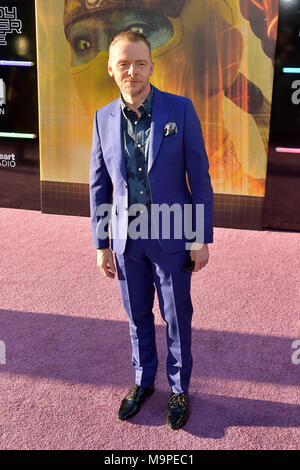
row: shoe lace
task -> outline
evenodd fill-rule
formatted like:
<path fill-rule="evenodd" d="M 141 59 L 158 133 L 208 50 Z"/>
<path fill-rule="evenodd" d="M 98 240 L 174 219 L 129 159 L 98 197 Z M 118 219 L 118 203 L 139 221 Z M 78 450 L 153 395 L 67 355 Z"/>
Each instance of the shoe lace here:
<path fill-rule="evenodd" d="M 169 402 L 170 406 L 173 407 L 181 408 L 185 405 L 186 401 L 186 398 L 184 393 L 175 393 L 171 395 Z"/>
<path fill-rule="evenodd" d="M 138 386 L 136 383 L 129 391 L 128 396 L 127 394 L 127 399 L 133 399 L 135 395 L 138 388 Z"/>

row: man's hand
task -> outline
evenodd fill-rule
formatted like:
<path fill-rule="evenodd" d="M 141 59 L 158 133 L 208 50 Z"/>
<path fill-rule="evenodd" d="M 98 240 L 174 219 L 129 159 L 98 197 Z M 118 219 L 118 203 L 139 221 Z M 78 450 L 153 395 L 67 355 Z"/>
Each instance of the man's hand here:
<path fill-rule="evenodd" d="M 201 244 L 197 246 L 196 242 L 194 245 L 193 243 L 190 250 L 190 254 L 191 260 L 195 262 L 195 266 L 192 272 L 197 272 L 201 269 L 208 263 L 209 257 L 209 252 L 208 245 L 206 244 Z"/>
<path fill-rule="evenodd" d="M 97 266 L 99 266 L 103 273 L 106 277 L 114 278 L 115 277 L 116 269 L 114 261 L 113 254 L 112 250 L 109 248 L 105 248 L 107 249 L 98 249 L 97 252 Z"/>

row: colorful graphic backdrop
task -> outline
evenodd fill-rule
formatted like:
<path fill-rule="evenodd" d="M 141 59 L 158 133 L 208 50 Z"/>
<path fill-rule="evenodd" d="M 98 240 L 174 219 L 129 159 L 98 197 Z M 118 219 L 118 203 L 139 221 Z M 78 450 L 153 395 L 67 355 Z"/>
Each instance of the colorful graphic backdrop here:
<path fill-rule="evenodd" d="M 57 203 L 52 205 L 52 211 L 67 211 L 67 195 L 72 193 L 76 200 L 83 198 L 86 204 L 92 134 L 92 123 L 95 110 L 119 96 L 119 91 L 107 72 L 108 46 L 115 34 L 126 29 L 137 29 L 147 36 L 152 45 L 155 68 L 152 83 L 162 90 L 190 97 L 193 101 L 202 125 L 210 166 L 210 174 L 215 195 L 230 196 L 231 205 L 241 197 L 264 197 L 266 174 L 269 131 L 279 0 L 64 0 L 38 0 L 36 4 L 39 76 L 41 178 L 44 183 L 44 208 L 56 199 Z M 70 208 L 70 212 L 76 213 L 76 207 Z"/>

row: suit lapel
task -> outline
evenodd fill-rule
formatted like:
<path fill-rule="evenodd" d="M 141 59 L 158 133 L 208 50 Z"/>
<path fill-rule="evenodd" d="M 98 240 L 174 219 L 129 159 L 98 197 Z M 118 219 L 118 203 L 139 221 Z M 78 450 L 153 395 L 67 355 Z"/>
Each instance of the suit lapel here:
<path fill-rule="evenodd" d="M 164 93 L 159 90 L 155 87 L 154 88 L 152 107 L 152 118 L 150 132 L 149 157 L 148 166 L 148 174 L 151 169 L 157 157 L 163 137 L 165 125 L 168 123 L 169 110 L 170 111 L 165 99 Z M 125 162 L 125 157 L 122 142 L 122 134 L 121 111 L 120 98 L 115 101 L 112 109 L 109 115 L 109 128 L 111 143 L 116 164 L 124 180 L 127 182 L 127 178 Z"/>
<path fill-rule="evenodd" d="M 113 151 L 116 164 L 124 180 L 127 182 L 127 177 L 125 163 L 125 159 L 122 142 L 122 134 L 121 111 L 120 98 L 115 101 L 114 106 L 112 110 L 109 115 L 109 128 L 111 143 Z"/>
<path fill-rule="evenodd" d="M 153 86 L 154 90 L 152 106 L 152 118 L 150 134 L 149 156 L 148 169 L 148 174 L 151 169 L 157 157 L 158 153 L 163 137 L 165 125 L 166 125 L 168 121 L 169 111 L 170 111 L 165 99 L 164 93 Z"/>

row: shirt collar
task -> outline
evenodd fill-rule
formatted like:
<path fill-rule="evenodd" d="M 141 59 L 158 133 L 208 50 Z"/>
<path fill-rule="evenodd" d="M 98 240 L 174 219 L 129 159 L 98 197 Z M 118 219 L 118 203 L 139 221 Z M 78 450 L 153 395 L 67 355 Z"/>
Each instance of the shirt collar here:
<path fill-rule="evenodd" d="M 151 117 L 152 110 L 153 92 L 153 87 L 150 83 L 151 89 L 151 90 L 148 96 L 141 106 L 138 109 L 138 111 L 142 114 L 144 110 L 148 116 Z M 122 94 L 120 94 L 120 99 L 121 107 L 123 114 L 126 118 L 128 117 L 126 114 L 127 109 L 129 109 L 123 99 Z"/>

